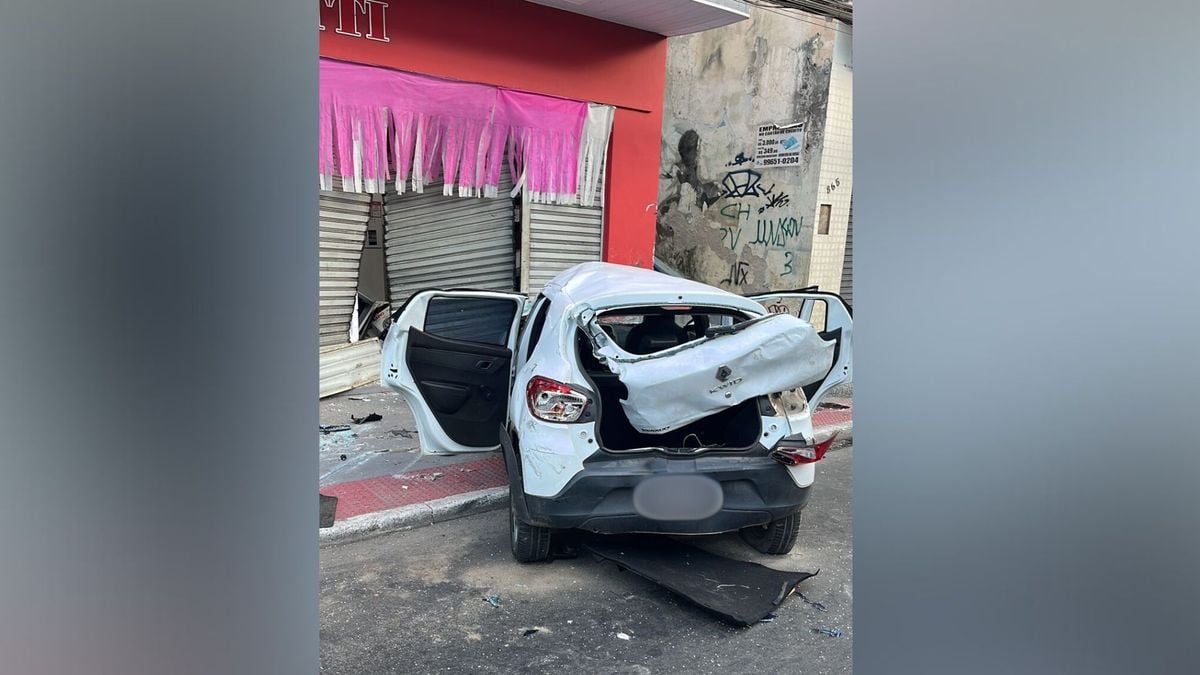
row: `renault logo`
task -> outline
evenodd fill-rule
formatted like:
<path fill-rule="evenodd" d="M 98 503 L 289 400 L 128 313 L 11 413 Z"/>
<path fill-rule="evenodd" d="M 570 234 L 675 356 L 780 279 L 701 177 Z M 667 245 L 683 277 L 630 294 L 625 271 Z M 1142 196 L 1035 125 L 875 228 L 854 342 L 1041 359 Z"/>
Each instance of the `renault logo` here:
<path fill-rule="evenodd" d="M 732 370 L 727 366 L 723 365 L 719 367 L 716 373 L 716 377 L 719 381 L 724 382 L 728 379 L 732 372 Z"/>

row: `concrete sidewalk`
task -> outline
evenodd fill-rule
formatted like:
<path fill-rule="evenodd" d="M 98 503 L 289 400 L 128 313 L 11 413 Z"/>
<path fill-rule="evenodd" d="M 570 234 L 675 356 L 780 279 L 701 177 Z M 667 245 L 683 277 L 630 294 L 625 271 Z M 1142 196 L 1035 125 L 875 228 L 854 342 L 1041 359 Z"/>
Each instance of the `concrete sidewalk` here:
<path fill-rule="evenodd" d="M 371 385 L 321 400 L 320 425 L 347 425 L 349 429 L 320 433 L 320 493 L 338 498 L 334 527 L 321 529 L 321 541 L 346 540 L 379 531 L 430 524 L 505 505 L 507 498 L 507 476 L 503 460 L 497 451 L 453 456 L 427 456 L 420 453 L 420 442 L 411 411 L 398 394 L 380 385 Z M 819 436 L 838 431 L 840 444 L 851 440 L 853 411 L 851 398 L 828 399 L 813 416 Z M 351 418 L 364 416 L 376 412 L 382 420 L 355 425 Z M 852 395 L 848 388 L 837 394 Z"/>

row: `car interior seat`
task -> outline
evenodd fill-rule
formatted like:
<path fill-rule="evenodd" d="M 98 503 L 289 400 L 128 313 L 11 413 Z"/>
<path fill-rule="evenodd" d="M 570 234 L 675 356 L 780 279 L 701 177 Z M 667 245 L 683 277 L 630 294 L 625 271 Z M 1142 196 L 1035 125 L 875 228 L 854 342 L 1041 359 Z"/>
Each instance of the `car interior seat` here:
<path fill-rule="evenodd" d="M 640 355 L 653 353 L 676 346 L 689 340 L 686 331 L 676 323 L 673 315 L 653 314 L 645 317 L 641 323 L 631 329 L 627 337 L 625 347 L 626 351 Z"/>

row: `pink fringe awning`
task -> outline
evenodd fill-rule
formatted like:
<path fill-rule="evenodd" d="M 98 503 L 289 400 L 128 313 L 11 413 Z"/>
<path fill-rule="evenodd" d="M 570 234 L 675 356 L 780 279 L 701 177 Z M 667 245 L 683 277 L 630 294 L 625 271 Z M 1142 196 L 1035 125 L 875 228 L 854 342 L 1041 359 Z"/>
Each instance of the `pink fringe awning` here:
<path fill-rule="evenodd" d="M 594 154 L 595 149 L 583 139 L 589 108 L 588 103 L 329 60 L 320 59 L 320 122 L 318 163 L 322 189 L 332 189 L 334 175 L 341 178 L 344 191 L 382 193 L 391 182 L 399 193 L 409 186 L 420 193 L 427 184 L 444 181 L 443 194 L 465 196 L 496 196 L 506 149 L 512 175 L 536 202 L 572 203 L 578 199 L 580 167 L 588 165 L 580 151 Z"/>

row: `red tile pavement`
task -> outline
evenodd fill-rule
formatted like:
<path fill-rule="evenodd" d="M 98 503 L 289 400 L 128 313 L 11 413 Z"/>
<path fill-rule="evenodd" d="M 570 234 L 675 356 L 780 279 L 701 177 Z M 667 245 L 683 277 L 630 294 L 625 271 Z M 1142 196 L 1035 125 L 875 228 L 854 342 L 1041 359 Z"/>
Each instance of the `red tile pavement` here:
<path fill-rule="evenodd" d="M 813 415 L 814 425 L 817 429 L 828 426 L 841 424 L 852 421 L 852 410 L 849 406 L 843 409 L 820 409 Z"/>
<path fill-rule="evenodd" d="M 499 455 L 478 460 L 441 466 L 411 472 L 328 485 L 320 490 L 322 494 L 338 497 L 336 520 L 340 521 L 351 517 L 434 500 L 459 494 L 507 485 L 507 476 L 503 460 Z M 814 423 L 817 428 L 848 422 L 852 420 L 852 407 L 818 410 L 814 415 Z"/>
<path fill-rule="evenodd" d="M 339 498 L 336 510 L 336 521 L 359 515 L 438 499 L 458 494 L 507 485 L 507 477 L 503 459 L 496 455 L 484 459 L 435 467 L 411 472 L 329 485 L 321 489 L 321 493 Z"/>

